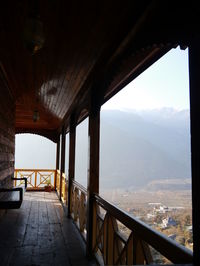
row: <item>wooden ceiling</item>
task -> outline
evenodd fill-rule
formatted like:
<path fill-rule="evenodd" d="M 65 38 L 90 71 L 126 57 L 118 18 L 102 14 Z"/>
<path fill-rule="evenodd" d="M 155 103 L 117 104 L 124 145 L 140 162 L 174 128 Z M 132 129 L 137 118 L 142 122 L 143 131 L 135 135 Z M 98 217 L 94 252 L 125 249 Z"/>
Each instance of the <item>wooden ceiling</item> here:
<path fill-rule="evenodd" d="M 179 45 L 183 47 L 187 46 L 194 33 L 199 32 L 199 9 L 192 4 L 183 6 L 182 2 L 176 1 L 167 2 L 159 1 L 113 0 L 101 1 L 95 0 L 91 1 L 43 0 L 8 0 L 1 3 L 0 14 L 0 71 L 4 78 L 7 87 L 10 91 L 16 104 L 16 133 L 22 132 L 39 133 L 55 141 L 62 126 L 73 112 L 79 112 L 83 109 L 87 109 L 91 92 L 95 92 L 101 99 L 102 103 L 106 101 L 170 49 Z M 27 21 L 36 6 L 39 18 L 43 25 L 45 41 L 42 49 L 32 56 L 25 44 L 24 35 L 24 29 Z M 33 122 L 33 113 L 36 109 L 39 113 L 40 118 L 37 122 Z"/>

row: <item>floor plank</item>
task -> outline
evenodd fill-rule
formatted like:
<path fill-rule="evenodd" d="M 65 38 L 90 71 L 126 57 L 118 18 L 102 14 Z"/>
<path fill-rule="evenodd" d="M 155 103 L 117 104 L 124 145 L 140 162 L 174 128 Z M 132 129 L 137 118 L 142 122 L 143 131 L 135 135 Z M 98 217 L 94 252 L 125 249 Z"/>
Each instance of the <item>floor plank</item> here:
<path fill-rule="evenodd" d="M 85 247 L 82 239 L 72 221 L 68 219 L 59 200 L 54 192 L 26 192 L 21 208 L 16 210 L 7 210 L 5 214 L 0 219 L 0 265 L 43 265 L 90 265 L 95 265 L 94 261 L 88 261 L 85 256 Z"/>

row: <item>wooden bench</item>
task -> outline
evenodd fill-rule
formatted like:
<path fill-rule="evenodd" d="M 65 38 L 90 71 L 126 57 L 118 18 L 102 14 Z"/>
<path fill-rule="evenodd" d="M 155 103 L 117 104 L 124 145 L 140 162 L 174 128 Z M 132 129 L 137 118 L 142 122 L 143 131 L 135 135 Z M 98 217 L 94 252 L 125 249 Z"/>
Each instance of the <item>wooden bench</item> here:
<path fill-rule="evenodd" d="M 12 178 L 12 180 L 23 180 L 25 181 L 25 185 L 24 187 L 6 188 L 0 188 L 0 193 L 5 193 L 3 197 L 0 200 L 0 209 L 16 209 L 20 208 L 21 205 L 23 200 L 23 196 L 25 191 L 27 187 L 27 178 Z"/>

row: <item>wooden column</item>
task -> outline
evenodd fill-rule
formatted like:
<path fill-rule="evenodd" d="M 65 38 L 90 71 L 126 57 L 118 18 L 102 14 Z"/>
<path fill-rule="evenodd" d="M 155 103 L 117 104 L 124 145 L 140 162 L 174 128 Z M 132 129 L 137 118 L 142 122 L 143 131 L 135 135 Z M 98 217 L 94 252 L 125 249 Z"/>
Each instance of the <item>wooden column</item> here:
<path fill-rule="evenodd" d="M 200 40 L 195 39 L 189 47 L 189 63 L 190 85 L 190 105 L 191 111 L 190 109 L 191 119 L 191 145 L 192 167 L 192 194 L 193 216 L 193 247 L 194 265 L 200 265 L 200 195 L 199 197 L 200 191 L 200 132 L 200 49 L 199 51 L 200 44 Z"/>
<path fill-rule="evenodd" d="M 65 134 L 66 136 L 65 131 L 65 127 L 63 126 L 62 130 L 61 145 L 61 162 L 60 177 L 60 199 L 61 201 L 62 193 L 62 174 L 64 173 L 65 169 Z"/>
<path fill-rule="evenodd" d="M 68 176 L 68 216 L 70 219 L 71 215 L 71 210 L 70 206 L 71 206 L 72 184 L 72 180 L 74 179 L 75 171 L 75 154 L 76 136 L 76 128 L 73 117 L 72 119 L 71 117 L 70 127 L 69 136 L 69 159 Z"/>
<path fill-rule="evenodd" d="M 56 174 L 55 187 L 56 191 L 57 189 L 56 185 L 57 183 L 57 171 L 59 168 L 60 154 L 60 138 L 57 143 L 56 152 Z"/>
<path fill-rule="evenodd" d="M 99 105 L 95 105 L 95 102 L 93 102 L 91 108 L 89 116 L 89 142 L 88 140 L 89 148 L 89 159 L 88 168 L 89 166 L 88 172 L 87 193 L 87 256 L 91 257 L 92 253 L 93 243 L 94 239 L 93 238 L 93 229 L 94 231 L 93 224 L 93 202 L 92 197 L 93 193 L 99 193 L 99 150 L 100 128 L 100 108 L 96 107 Z"/>

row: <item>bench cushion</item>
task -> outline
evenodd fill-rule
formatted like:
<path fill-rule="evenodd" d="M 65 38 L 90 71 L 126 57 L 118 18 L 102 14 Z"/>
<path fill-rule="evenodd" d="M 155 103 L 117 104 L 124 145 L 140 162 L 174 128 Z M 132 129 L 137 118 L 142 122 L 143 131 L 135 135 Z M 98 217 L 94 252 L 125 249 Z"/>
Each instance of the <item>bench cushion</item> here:
<path fill-rule="evenodd" d="M 1 198 L 0 205 L 0 209 L 13 209 L 20 208 L 21 205 L 23 200 L 24 189 L 21 187 L 17 187 L 19 188 L 4 189 L 6 188 L 0 188 L 0 193 L 6 194 Z"/>

